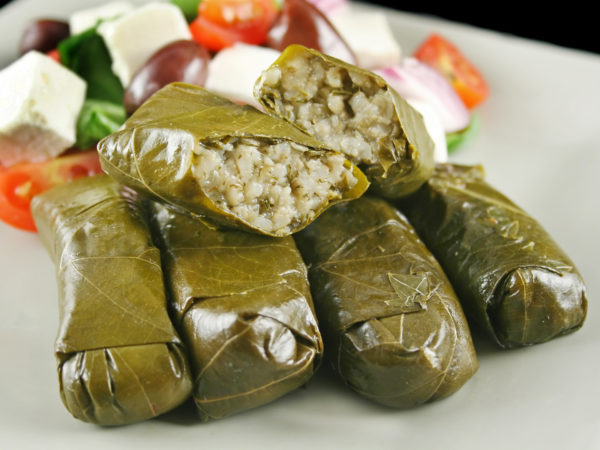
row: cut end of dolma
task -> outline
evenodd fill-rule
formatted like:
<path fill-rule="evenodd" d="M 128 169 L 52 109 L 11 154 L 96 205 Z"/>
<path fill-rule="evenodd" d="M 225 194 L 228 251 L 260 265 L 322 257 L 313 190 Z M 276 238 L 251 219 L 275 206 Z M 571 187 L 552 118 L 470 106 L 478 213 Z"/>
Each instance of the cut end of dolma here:
<path fill-rule="evenodd" d="M 191 393 L 191 372 L 188 366 L 187 357 L 181 345 L 160 343 L 154 344 L 127 346 L 84 351 L 62 356 L 58 369 L 61 399 L 71 414 L 79 420 L 105 426 L 124 425 L 150 419 L 165 413 L 187 400 Z"/>
<path fill-rule="evenodd" d="M 407 408 L 447 396 L 457 391 L 477 372 L 478 364 L 468 325 L 454 291 L 438 264 L 403 216 L 382 199 L 363 197 L 355 201 L 334 206 L 295 237 L 305 261 L 309 263 L 309 273 L 317 314 L 324 338 L 327 357 L 342 380 L 356 392 L 378 403 L 395 408 Z"/>
<path fill-rule="evenodd" d="M 498 286 L 494 295 L 494 305 L 487 309 L 495 336 L 506 348 L 545 342 L 561 335 L 568 334 L 580 328 L 585 320 L 587 299 L 579 274 L 570 271 L 565 267 L 562 273 L 542 268 L 521 267 L 508 274 Z"/>
<path fill-rule="evenodd" d="M 125 124 L 123 129 L 101 141 L 98 147 L 103 167 L 107 173 L 126 185 L 198 215 L 209 223 L 272 236 L 287 236 L 306 226 L 331 204 L 360 197 L 369 186 L 365 175 L 341 154 L 331 150 L 285 121 L 265 114 L 251 107 L 238 105 L 198 87 L 174 82 L 162 89 L 145 102 Z"/>
<path fill-rule="evenodd" d="M 401 205 L 422 238 L 438 259 L 456 289 L 467 315 L 485 329 L 502 347 L 509 348 L 542 343 L 581 328 L 585 319 L 587 308 L 586 287 L 574 264 L 538 222 L 485 181 L 483 167 L 443 164 L 438 166 L 432 178 L 414 195 Z"/>
<path fill-rule="evenodd" d="M 307 148 L 294 142 L 242 137 L 201 142 L 194 154 L 192 171 L 209 200 L 220 209 L 238 218 L 253 228 L 264 230 L 265 234 L 289 235 L 302 224 L 313 219 L 318 211 L 328 204 L 341 199 L 344 192 L 354 189 L 358 181 L 346 159 L 341 154 L 309 152 Z"/>
<path fill-rule="evenodd" d="M 308 284 L 306 268 L 292 238 L 288 237 L 276 238 L 229 230 L 212 230 L 191 217 L 172 210 L 158 203 L 152 203 L 153 231 L 163 251 L 167 285 L 177 326 L 188 348 L 195 381 L 193 395 L 202 421 L 219 419 L 269 403 L 308 382 L 320 364 L 323 348 Z"/>
<path fill-rule="evenodd" d="M 41 237 L 55 261 L 59 296 L 59 330 L 55 345 L 61 397 L 66 407 L 75 418 L 100 425 L 122 425 L 146 420 L 171 410 L 190 397 L 192 386 L 191 373 L 183 345 L 168 316 L 159 251 L 153 244 L 149 230 L 135 196 L 122 194 L 121 186 L 104 174 L 74 181 L 54 188 L 34 198 L 32 202 L 32 212 Z"/>
<path fill-rule="evenodd" d="M 388 198 L 398 198 L 414 192 L 433 172 L 433 142 L 426 130 L 422 116 L 403 99 L 378 75 L 299 45 L 290 45 L 281 55 L 262 75 L 256 83 L 254 95 L 266 110 L 289 121 L 335 150 L 341 152 L 364 171 L 372 184 L 373 190 Z"/>

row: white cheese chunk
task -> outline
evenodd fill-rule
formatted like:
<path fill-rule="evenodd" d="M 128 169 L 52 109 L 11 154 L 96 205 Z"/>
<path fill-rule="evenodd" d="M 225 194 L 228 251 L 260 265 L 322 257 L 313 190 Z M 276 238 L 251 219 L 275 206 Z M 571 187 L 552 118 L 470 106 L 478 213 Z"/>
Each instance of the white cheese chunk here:
<path fill-rule="evenodd" d="M 133 10 L 134 6 L 128 2 L 111 2 L 101 6 L 77 11 L 72 14 L 69 19 L 69 23 L 70 33 L 73 35 L 78 34 L 88 29 L 93 27 L 101 20 L 113 19 L 118 17 Z"/>
<path fill-rule="evenodd" d="M 173 4 L 153 2 L 135 9 L 114 20 L 102 23 L 98 28 L 98 32 L 102 37 L 107 47 L 113 62 L 112 69 L 124 86 L 128 86 L 133 76 L 157 50 L 170 43 L 177 40 L 192 38 L 188 25 L 183 14 L 179 8 Z"/>
<path fill-rule="evenodd" d="M 376 68 L 388 66 L 400 63 L 401 59 L 401 49 L 394 37 L 384 13 L 377 11 L 362 11 L 350 8 L 331 13 L 328 18 L 347 43 L 357 58 L 359 66 L 370 70 Z"/>
<path fill-rule="evenodd" d="M 267 69 L 279 56 L 280 52 L 270 48 L 240 43 L 236 44 L 219 52 L 210 62 L 208 70 L 208 76 L 205 84 L 205 88 L 238 103 L 250 104 L 260 109 L 259 105 L 253 96 L 254 84 L 261 75 L 263 70 Z"/>
<path fill-rule="evenodd" d="M 85 97 L 86 83 L 82 79 L 47 56 L 35 51 L 30 51 L 0 72 L 0 163 L 7 166 L 22 162 L 39 162 L 55 157 L 74 144 L 76 136 L 76 121 Z"/>

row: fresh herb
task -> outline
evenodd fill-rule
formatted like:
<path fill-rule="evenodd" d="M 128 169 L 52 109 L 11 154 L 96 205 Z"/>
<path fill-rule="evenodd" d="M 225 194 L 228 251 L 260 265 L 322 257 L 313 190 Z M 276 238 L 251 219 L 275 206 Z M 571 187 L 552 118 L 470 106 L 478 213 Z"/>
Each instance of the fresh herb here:
<path fill-rule="evenodd" d="M 79 148 L 85 149 L 93 146 L 100 140 L 106 136 L 118 130 L 126 119 L 126 112 L 124 106 L 110 102 L 93 99 L 86 99 L 80 112 L 77 123 L 77 140 L 75 145 Z"/>
<path fill-rule="evenodd" d="M 480 128 L 481 122 L 480 114 L 477 112 L 472 113 L 470 122 L 467 127 L 459 131 L 446 134 L 447 148 L 448 152 L 452 152 L 465 145 L 471 140 L 478 134 Z"/>
<path fill-rule="evenodd" d="M 120 81 L 111 69 L 112 59 L 101 36 L 97 34 L 95 27 L 78 34 L 70 37 L 60 43 L 58 47 L 61 63 L 84 79 L 87 83 L 87 98 L 107 101 L 122 105 L 124 90 Z"/>
<path fill-rule="evenodd" d="M 61 42 L 58 47 L 61 63 L 84 79 L 87 84 L 86 99 L 78 117 L 76 147 L 87 150 L 101 139 L 117 130 L 126 121 L 126 113 L 123 104 L 124 89 L 120 81 L 111 69 L 112 59 L 101 36 L 97 34 L 95 27 L 73 36 Z"/>
<path fill-rule="evenodd" d="M 192 21 L 197 17 L 200 0 L 171 0 L 171 3 L 174 4 L 180 8 L 188 22 Z"/>

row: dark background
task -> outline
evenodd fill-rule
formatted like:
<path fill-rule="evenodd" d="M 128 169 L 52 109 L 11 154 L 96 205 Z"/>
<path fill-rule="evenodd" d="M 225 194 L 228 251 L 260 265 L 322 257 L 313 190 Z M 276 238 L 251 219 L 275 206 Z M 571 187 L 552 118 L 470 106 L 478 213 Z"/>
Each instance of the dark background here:
<path fill-rule="evenodd" d="M 573 1 L 567 2 L 538 3 L 528 2 L 486 2 L 470 3 L 453 1 L 434 4 L 427 1 L 404 2 L 385 0 L 361 0 L 365 3 L 371 3 L 410 12 L 425 14 L 527 38 L 551 43 L 570 48 L 578 49 L 600 54 L 600 22 L 596 18 L 596 11 L 592 11 L 589 6 L 583 6 Z M 8 0 L 0 0 L 0 6 L 6 4 Z M 73 5 L 78 3 L 74 0 Z"/>
<path fill-rule="evenodd" d="M 370 0 L 366 2 L 406 11 L 431 15 L 457 22 L 463 23 L 531 39 L 548 42 L 565 47 L 600 53 L 600 23 L 596 9 L 590 7 L 591 2 L 585 6 L 575 1 L 539 2 L 482 1 L 474 2 L 447 1 L 440 4 L 421 1 L 404 2 L 385 0 Z"/>

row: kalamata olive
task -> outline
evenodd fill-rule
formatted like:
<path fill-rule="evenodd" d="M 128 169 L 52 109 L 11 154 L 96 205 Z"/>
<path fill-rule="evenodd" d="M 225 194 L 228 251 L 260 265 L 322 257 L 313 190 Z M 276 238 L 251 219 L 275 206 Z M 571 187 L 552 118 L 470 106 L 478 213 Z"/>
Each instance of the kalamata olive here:
<path fill-rule="evenodd" d="M 332 24 L 320 10 L 310 3 L 304 0 L 285 0 L 279 15 L 269 32 L 266 45 L 277 50 L 281 51 L 291 44 L 300 44 L 353 64 L 356 64 L 356 58 L 347 44 Z"/>
<path fill-rule="evenodd" d="M 40 19 L 29 24 L 25 29 L 20 42 L 19 51 L 21 55 L 31 50 L 36 50 L 45 53 L 55 49 L 59 42 L 68 37 L 70 33 L 68 23 L 61 21 L 50 19 Z"/>
<path fill-rule="evenodd" d="M 204 47 L 194 41 L 188 40 L 180 40 L 166 45 L 151 56 L 145 64 L 134 75 L 130 84 L 125 91 L 124 98 L 124 105 L 128 114 L 131 114 L 154 93 L 171 82 L 185 82 L 203 87 L 207 77 L 210 55 Z"/>

